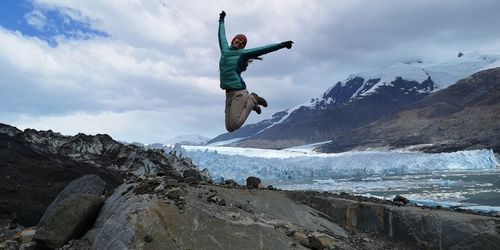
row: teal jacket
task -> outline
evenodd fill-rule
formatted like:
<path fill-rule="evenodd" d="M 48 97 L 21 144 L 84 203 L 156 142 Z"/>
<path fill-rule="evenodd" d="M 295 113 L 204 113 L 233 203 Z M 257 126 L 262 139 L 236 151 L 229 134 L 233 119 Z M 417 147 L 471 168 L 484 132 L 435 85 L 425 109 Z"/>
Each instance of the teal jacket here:
<path fill-rule="evenodd" d="M 219 28 L 218 37 L 221 54 L 219 63 L 220 77 L 220 88 L 227 90 L 238 90 L 245 89 L 246 85 L 244 81 L 241 77 L 241 72 L 245 71 L 249 59 L 256 58 L 261 55 L 265 54 L 284 48 L 283 43 L 272 44 L 265 46 L 249 49 L 239 49 L 229 46 L 226 38 L 224 22 L 222 19 L 219 23 Z"/>

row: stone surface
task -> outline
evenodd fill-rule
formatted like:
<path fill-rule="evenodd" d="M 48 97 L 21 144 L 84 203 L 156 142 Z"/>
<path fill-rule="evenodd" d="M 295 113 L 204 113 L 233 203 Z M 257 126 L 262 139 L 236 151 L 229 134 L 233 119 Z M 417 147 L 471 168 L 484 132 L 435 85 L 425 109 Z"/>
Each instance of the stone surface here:
<path fill-rule="evenodd" d="M 87 240 L 72 240 L 69 242 L 60 249 L 61 250 L 95 250 L 92 248 L 92 244 Z"/>
<path fill-rule="evenodd" d="M 58 204 L 50 215 L 46 217 L 44 223 L 37 227 L 37 231 L 34 238 L 39 245 L 44 247 L 55 248 L 62 247 L 71 239 L 79 237 L 84 233 L 86 228 L 93 223 L 100 209 L 104 202 L 103 198 L 99 196 L 88 194 L 75 194 L 68 197 Z"/>
<path fill-rule="evenodd" d="M 14 235 L 13 240 L 17 241 L 20 244 L 28 243 L 28 242 L 32 241 L 33 238 L 36 232 L 36 227 L 29 227 L 31 228 L 27 228 L 20 232 Z"/>
<path fill-rule="evenodd" d="M 93 228 L 84 236 L 91 241 L 95 249 L 216 249 L 220 248 L 245 249 L 289 249 L 290 245 L 297 244 L 295 239 L 286 234 L 287 228 L 302 232 L 311 231 L 325 231 L 332 235 L 340 237 L 348 237 L 348 233 L 336 224 L 325 218 L 317 211 L 305 205 L 297 203 L 288 198 L 286 194 L 278 191 L 258 190 L 258 194 L 253 194 L 254 190 L 242 189 L 234 189 L 215 186 L 187 186 L 184 209 L 180 209 L 174 204 L 158 196 L 145 195 L 138 195 L 131 192 L 121 195 L 127 188 L 124 184 L 106 202 Z M 250 213 L 238 207 L 237 204 L 245 204 L 256 212 Z M 211 197 L 219 202 L 207 201 L 207 197 Z M 296 249 L 305 249 L 302 245 L 298 244 Z M 152 241 L 145 241 L 145 237 L 153 239 Z"/>
<path fill-rule="evenodd" d="M 396 195 L 394 199 L 392 200 L 395 202 L 399 202 L 405 205 L 409 203 L 409 200 L 407 198 L 400 195 Z"/>
<path fill-rule="evenodd" d="M 46 210 L 40 221 L 38 225 L 39 227 L 45 225 L 47 219 L 54 216 L 53 215 L 58 206 L 66 199 L 72 195 L 79 194 L 89 194 L 97 196 L 102 195 L 105 189 L 106 184 L 99 176 L 93 175 L 86 175 L 69 183 L 59 194 L 49 206 Z"/>
<path fill-rule="evenodd" d="M 356 201 L 304 193 L 295 192 L 289 194 L 296 200 L 308 204 L 324 213 L 335 222 L 342 226 L 351 230 L 358 230 L 364 232 L 377 232 L 383 234 L 396 243 L 402 243 L 405 247 L 414 246 L 419 249 L 494 249 L 500 246 L 500 219 L 494 217 L 440 210 L 426 209 L 410 206 L 401 207 L 390 205 Z"/>
<path fill-rule="evenodd" d="M 187 170 L 183 172 L 183 177 L 185 182 L 193 184 L 198 184 L 203 181 L 202 175 L 201 175 L 199 171 L 193 170 Z"/>
<path fill-rule="evenodd" d="M 257 189 L 260 187 L 261 183 L 261 182 L 260 178 L 252 176 L 248 177 L 246 181 L 246 185 L 248 188 L 252 188 Z"/>

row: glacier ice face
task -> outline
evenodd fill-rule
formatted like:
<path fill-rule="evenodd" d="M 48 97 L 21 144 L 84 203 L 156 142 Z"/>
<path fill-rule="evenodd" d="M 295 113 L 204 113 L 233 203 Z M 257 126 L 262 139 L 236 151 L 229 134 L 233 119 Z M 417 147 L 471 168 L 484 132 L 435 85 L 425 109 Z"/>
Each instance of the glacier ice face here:
<path fill-rule="evenodd" d="M 463 170 L 494 169 L 499 165 L 492 150 L 477 150 L 435 154 L 418 153 L 418 152 L 391 151 L 385 152 L 377 151 L 352 152 L 336 154 L 327 154 L 296 152 L 280 150 L 272 150 L 241 148 L 219 147 L 207 147 L 185 146 L 182 151 L 183 156 L 190 158 L 201 169 L 206 168 L 214 179 L 233 179 L 241 183 L 249 176 L 256 176 L 266 181 L 306 180 L 317 179 L 331 179 L 358 176 L 363 177 L 379 175 L 418 173 L 434 171 L 451 170 Z"/>
<path fill-rule="evenodd" d="M 311 144 L 284 150 L 272 150 L 248 148 L 218 147 L 205 146 L 201 147 L 184 146 L 179 153 L 192 159 L 199 168 L 205 168 L 215 180 L 234 179 L 242 185 L 248 176 L 257 176 L 267 183 L 284 190 L 313 190 L 350 193 L 392 200 L 397 193 L 408 198 L 412 204 L 425 206 L 458 208 L 492 214 L 498 212 L 500 208 L 493 200 L 477 201 L 481 204 L 469 203 L 469 199 L 474 196 L 494 195 L 500 191 L 499 186 L 493 183 L 500 171 L 500 165 L 492 150 L 477 150 L 435 154 L 400 151 L 375 151 L 351 152 L 336 154 L 325 154 L 313 152 Z"/>

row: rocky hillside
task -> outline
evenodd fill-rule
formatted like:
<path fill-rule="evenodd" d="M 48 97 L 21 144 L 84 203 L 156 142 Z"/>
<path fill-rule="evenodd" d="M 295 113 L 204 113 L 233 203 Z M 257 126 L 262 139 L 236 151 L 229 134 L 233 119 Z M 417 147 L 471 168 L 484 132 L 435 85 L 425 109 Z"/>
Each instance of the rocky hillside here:
<path fill-rule="evenodd" d="M 81 134 L 74 136 L 66 136 L 50 131 L 38 131 L 30 129 L 23 131 L 8 125 L 0 124 L 0 222 L 9 220 L 14 217 L 23 225 L 28 226 L 37 224 L 44 210 L 60 191 L 72 180 L 86 174 L 96 174 L 106 181 L 109 191 L 122 183 L 126 178 L 137 176 L 166 175 L 181 179 L 186 170 L 197 169 L 186 159 L 181 159 L 174 155 L 167 154 L 162 151 L 147 150 L 131 145 L 124 145 L 114 140 L 107 135 L 100 135 L 92 136 Z M 209 177 L 205 174 L 205 178 Z"/>
<path fill-rule="evenodd" d="M 396 148 L 412 146 L 421 150 L 429 152 L 438 152 L 468 149 L 490 148 L 496 152 L 500 152 L 500 67 L 480 72 L 462 80 L 446 89 L 435 93 L 391 116 L 377 122 L 334 137 L 331 143 L 323 146 L 321 150 L 327 152 L 339 152 L 358 148 L 377 147 L 392 147 Z"/>
<path fill-rule="evenodd" d="M 483 55 L 474 53 L 451 60 L 435 63 L 425 63 L 418 61 L 398 64 L 373 72 L 365 72 L 352 75 L 344 81 L 337 83 L 325 92 L 321 97 L 313 99 L 308 103 L 274 114 L 273 118 L 245 126 L 236 132 L 223 134 L 213 139 L 208 143 L 215 143 L 223 141 L 230 141 L 232 146 L 270 148 L 282 148 L 330 140 L 349 131 L 362 127 L 398 112 L 409 105 L 415 103 L 431 93 L 444 89 L 453 84 L 457 81 L 485 68 L 490 68 L 499 63 L 499 56 Z"/>

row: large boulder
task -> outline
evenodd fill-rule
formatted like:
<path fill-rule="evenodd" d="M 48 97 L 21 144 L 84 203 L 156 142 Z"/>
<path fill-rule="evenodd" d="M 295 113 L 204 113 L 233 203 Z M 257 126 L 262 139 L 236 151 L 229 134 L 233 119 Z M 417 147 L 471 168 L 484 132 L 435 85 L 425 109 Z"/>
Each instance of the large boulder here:
<path fill-rule="evenodd" d="M 250 249 L 306 249 L 292 236 L 296 234 L 304 234 L 306 238 L 313 232 L 325 232 L 333 238 L 339 240 L 347 237 L 347 233 L 337 225 L 333 223 L 316 211 L 305 205 L 293 202 L 282 192 L 263 190 L 233 189 L 207 185 L 193 186 L 182 183 L 177 187 L 167 188 L 163 191 L 140 194 L 130 191 L 129 185 L 125 184 L 117 189 L 113 195 L 106 201 L 93 228 L 89 230 L 84 238 L 89 239 L 95 249 Z M 176 199 L 181 197 L 172 196 L 172 192 L 177 192 L 184 197 L 185 205 L 178 206 Z M 226 202 L 210 202 L 210 197 L 215 197 Z"/>
<path fill-rule="evenodd" d="M 106 184 L 99 176 L 93 175 L 86 175 L 69 183 L 59 194 L 49 206 L 46 210 L 39 223 L 37 227 L 43 226 L 46 222 L 48 218 L 53 217 L 54 212 L 57 208 L 61 202 L 72 195 L 79 194 L 89 194 L 98 196 L 104 193 Z"/>
<path fill-rule="evenodd" d="M 86 175 L 69 183 L 58 195 L 45 211 L 37 227 L 38 228 L 34 239 L 42 245 L 53 248 L 62 246 L 70 239 L 80 236 L 85 228 L 94 221 L 100 208 L 104 202 L 104 198 L 100 197 L 104 192 L 106 184 L 99 176 L 93 175 Z"/>
<path fill-rule="evenodd" d="M 104 203 L 104 199 L 100 196 L 85 194 L 75 194 L 66 198 L 55 207 L 50 216 L 46 217 L 43 225 L 39 226 L 34 237 L 35 241 L 42 247 L 55 248 L 61 247 L 70 240 L 80 237 L 88 227 L 92 225 L 99 212 L 100 209 Z"/>
<path fill-rule="evenodd" d="M 252 176 L 251 176 L 246 179 L 247 186 L 248 188 L 252 188 L 256 189 L 260 188 L 261 184 L 261 182 L 260 178 Z"/>
<path fill-rule="evenodd" d="M 194 169 L 189 169 L 185 171 L 184 170 L 183 177 L 185 181 L 185 182 L 193 184 L 198 184 L 203 181 L 203 178 L 199 171 L 198 171 Z"/>

